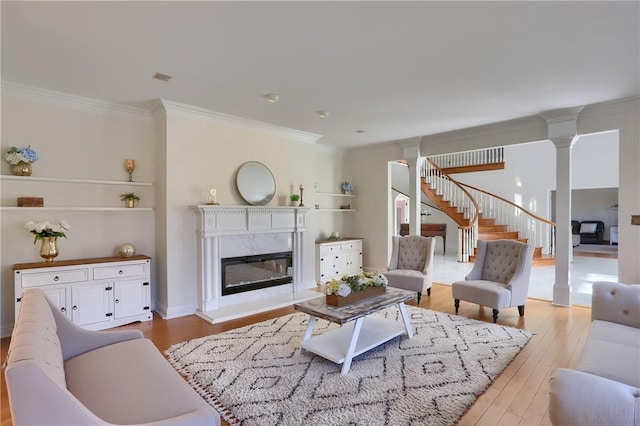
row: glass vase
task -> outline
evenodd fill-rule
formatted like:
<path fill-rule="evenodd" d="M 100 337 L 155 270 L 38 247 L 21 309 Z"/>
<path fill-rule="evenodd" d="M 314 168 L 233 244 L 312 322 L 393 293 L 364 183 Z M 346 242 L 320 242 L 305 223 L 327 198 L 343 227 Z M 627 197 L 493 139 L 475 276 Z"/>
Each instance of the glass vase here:
<path fill-rule="evenodd" d="M 41 246 L 40 251 L 40 256 L 44 258 L 46 262 L 51 263 L 55 257 L 57 257 L 59 253 L 57 247 L 57 237 L 43 237 Z"/>
<path fill-rule="evenodd" d="M 30 163 L 22 161 L 21 161 L 11 167 L 11 171 L 13 175 L 20 176 L 30 176 L 32 173 L 32 167 Z"/>

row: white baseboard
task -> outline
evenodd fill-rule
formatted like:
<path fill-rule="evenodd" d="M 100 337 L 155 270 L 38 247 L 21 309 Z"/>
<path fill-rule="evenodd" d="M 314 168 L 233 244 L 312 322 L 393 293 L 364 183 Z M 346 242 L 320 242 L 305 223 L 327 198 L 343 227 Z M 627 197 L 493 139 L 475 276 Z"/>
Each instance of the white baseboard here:
<path fill-rule="evenodd" d="M 171 319 L 195 314 L 197 305 L 193 304 L 176 307 L 173 307 L 168 309 L 163 305 L 156 305 L 155 311 L 158 315 L 164 319 Z"/>
<path fill-rule="evenodd" d="M 6 337 L 10 337 L 12 333 L 14 326 L 14 324 L 13 324 L 9 326 L 3 326 L 0 330 L 0 337 L 4 338 Z"/>

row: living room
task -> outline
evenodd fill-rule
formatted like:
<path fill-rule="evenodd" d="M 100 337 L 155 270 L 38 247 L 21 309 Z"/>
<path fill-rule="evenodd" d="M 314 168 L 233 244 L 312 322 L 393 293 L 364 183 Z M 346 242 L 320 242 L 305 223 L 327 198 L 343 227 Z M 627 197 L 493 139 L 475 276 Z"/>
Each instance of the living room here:
<path fill-rule="evenodd" d="M 135 84 L 149 89 L 155 96 L 102 93 L 100 80 L 117 62 L 145 62 L 134 53 L 120 57 L 118 46 L 110 46 L 95 56 L 110 56 L 111 66 L 97 67 L 103 71 L 90 77 L 87 85 L 50 82 L 21 69 L 20 52 L 32 52 L 28 56 L 39 57 L 44 42 L 35 28 L 44 28 L 67 50 L 41 66 L 23 65 L 50 75 L 71 75 L 71 81 L 89 73 L 90 67 L 73 76 L 73 68 L 63 68 L 61 62 L 91 55 L 76 44 L 111 32 L 123 6 L 105 7 L 102 25 L 65 25 L 65 16 L 93 16 L 80 6 L 26 6 L 3 1 L 2 155 L 12 146 L 32 146 L 40 158 L 33 165 L 33 180 L 8 178 L 11 165 L 2 162 L 2 215 L 1 336 L 10 336 L 14 323 L 14 264 L 40 261 L 38 249 L 24 224 L 28 221 L 66 220 L 72 227 L 59 242 L 59 260 L 111 256 L 122 243 L 134 243 L 138 253 L 151 257 L 152 309 L 162 318 L 171 319 L 194 315 L 198 307 L 198 206 L 206 203 L 210 188 L 217 189 L 217 202 L 224 206 L 246 205 L 236 186 L 236 170 L 247 161 L 260 161 L 273 172 L 277 191 L 269 206 L 287 206 L 289 196 L 304 188 L 303 203 L 309 208 L 304 239 L 302 285 L 314 287 L 314 242 L 338 231 L 341 236 L 363 237 L 363 262 L 366 270 L 385 270 L 390 256 L 393 212 L 388 184 L 388 163 L 404 157 L 403 143 L 412 144 L 428 155 L 548 140 L 548 123 L 537 115 L 543 111 L 577 106 L 577 98 L 519 102 L 504 108 L 509 111 L 529 102 L 526 113 L 494 119 L 482 115 L 483 106 L 497 101 L 492 97 L 463 114 L 469 118 L 463 126 L 425 129 L 401 122 L 393 135 L 385 133 L 385 120 L 370 120 L 366 128 L 353 120 L 341 125 L 342 133 L 328 126 L 369 109 L 370 100 L 351 109 L 334 102 L 326 119 L 312 113 L 328 100 L 314 93 L 317 104 L 300 122 L 305 126 L 285 125 L 276 108 L 283 108 L 293 115 L 304 108 L 285 103 L 286 98 L 304 100 L 304 96 L 269 85 L 267 72 L 251 85 L 227 89 L 224 77 L 216 87 L 222 93 L 228 90 L 245 104 L 216 108 L 216 103 L 195 101 L 219 96 L 203 79 L 194 91 L 181 84 L 194 78 L 196 64 L 182 57 L 180 48 L 173 52 L 179 63 L 155 62 L 141 68 Z M 579 104 L 585 106 L 576 121 L 579 135 L 613 131 L 619 132 L 619 281 L 626 283 L 640 282 L 640 227 L 631 224 L 631 216 L 640 212 L 640 152 L 638 128 L 638 85 L 580 97 Z M 349 181 L 354 187 L 353 211 L 336 212 L 321 210 L 332 201 L 315 193 L 338 193 L 343 181 Z M 123 187 L 99 182 L 127 181 L 124 159 L 136 159 L 133 181 L 140 186 Z M 135 209 L 110 210 L 122 206 L 119 197 L 130 188 L 142 198 Z M 44 209 L 15 209 L 17 197 L 44 197 Z M 232 38 L 216 50 L 224 63 L 225 44 L 238 43 L 238 52 L 258 41 L 260 31 L 248 39 Z M 254 63 L 238 62 L 232 67 L 240 80 L 247 78 L 242 73 L 261 68 Z M 169 84 L 150 79 L 155 71 L 175 73 L 177 77 Z M 632 57 L 624 62 L 637 71 L 637 49 L 619 55 Z M 282 98 L 273 105 L 260 97 L 269 92 L 279 92 Z M 328 61 L 314 61 L 311 67 L 297 70 L 298 77 Z M 161 10 L 158 18 L 166 29 L 174 24 Z M 554 83 L 554 87 L 570 83 L 576 71 Z M 421 120 L 440 109 L 437 104 L 423 110 Z M 469 104 L 465 90 L 456 94 L 459 104 Z M 341 87 L 347 93 L 358 79 L 354 77 Z M 272 57 L 256 56 L 258 64 L 268 64 Z M 562 9 L 563 16 L 571 21 L 574 11 Z M 374 93 L 383 83 L 357 93 Z M 162 31 L 139 34 L 141 41 Z M 134 8 L 135 16 L 147 17 L 143 9 Z M 431 120 L 443 123 L 452 118 L 439 116 Z M 616 12 L 612 21 L 632 14 Z M 293 38 L 285 31 L 278 43 Z M 128 73 L 123 73 L 123 83 L 134 78 Z M 609 81 L 625 80 L 605 73 Z M 589 91 L 597 87 L 593 81 L 583 89 Z M 539 16 L 546 17 L 556 14 L 542 10 Z M 510 81 L 511 88 L 525 82 Z M 382 43 L 388 55 L 394 50 Z M 307 49 L 290 49 L 298 55 Z M 485 91 L 510 91 L 493 87 Z M 230 39 L 223 31 L 219 40 Z M 278 10 L 284 17 L 293 12 Z"/>

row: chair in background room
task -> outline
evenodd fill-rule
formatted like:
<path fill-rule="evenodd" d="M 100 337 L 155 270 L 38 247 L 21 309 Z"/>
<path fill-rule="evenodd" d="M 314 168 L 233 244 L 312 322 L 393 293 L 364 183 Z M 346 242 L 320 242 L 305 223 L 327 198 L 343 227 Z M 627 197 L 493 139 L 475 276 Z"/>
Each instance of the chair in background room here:
<path fill-rule="evenodd" d="M 492 308 L 494 324 L 497 321 L 499 310 L 517 305 L 520 316 L 524 316 L 524 310 L 527 297 L 534 246 L 513 240 L 499 240 L 489 241 L 479 240 L 477 248 L 475 263 L 470 273 L 466 276 L 464 281 L 453 282 L 452 287 L 456 315 L 461 300 Z"/>
<path fill-rule="evenodd" d="M 389 266 L 387 271 L 382 274 L 387 277 L 389 286 L 413 291 L 417 292 L 417 302 L 420 303 L 422 292 L 427 289 L 427 295 L 430 295 L 433 276 L 433 260 L 435 245 L 435 240 L 433 237 L 411 236 L 392 236 L 392 254 Z"/>

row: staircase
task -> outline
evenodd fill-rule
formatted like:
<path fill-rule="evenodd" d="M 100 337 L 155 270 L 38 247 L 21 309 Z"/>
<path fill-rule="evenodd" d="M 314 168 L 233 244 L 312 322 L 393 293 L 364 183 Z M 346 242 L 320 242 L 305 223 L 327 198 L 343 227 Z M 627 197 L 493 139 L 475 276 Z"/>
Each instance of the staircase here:
<path fill-rule="evenodd" d="M 512 202 L 474 187 L 458 182 L 428 158 L 422 169 L 422 190 L 429 199 L 459 226 L 458 262 L 474 262 L 477 240 L 512 239 L 535 245 L 533 266 L 546 266 L 556 264 L 553 252 L 555 245 L 555 223 L 538 217 Z M 543 254 L 543 243 L 550 238 L 549 254 Z"/>
<path fill-rule="evenodd" d="M 496 224 L 496 219 L 479 217 L 478 222 L 478 240 L 488 240 L 509 239 L 513 239 L 524 243 L 528 243 L 528 239 L 524 238 L 520 238 L 519 231 L 511 231 L 508 229 L 508 225 Z M 555 258 L 549 255 L 543 254 L 541 245 L 534 248 L 533 261 L 532 266 L 549 266 L 555 264 Z M 475 262 L 475 250 L 474 253 L 469 260 L 471 262 Z"/>

